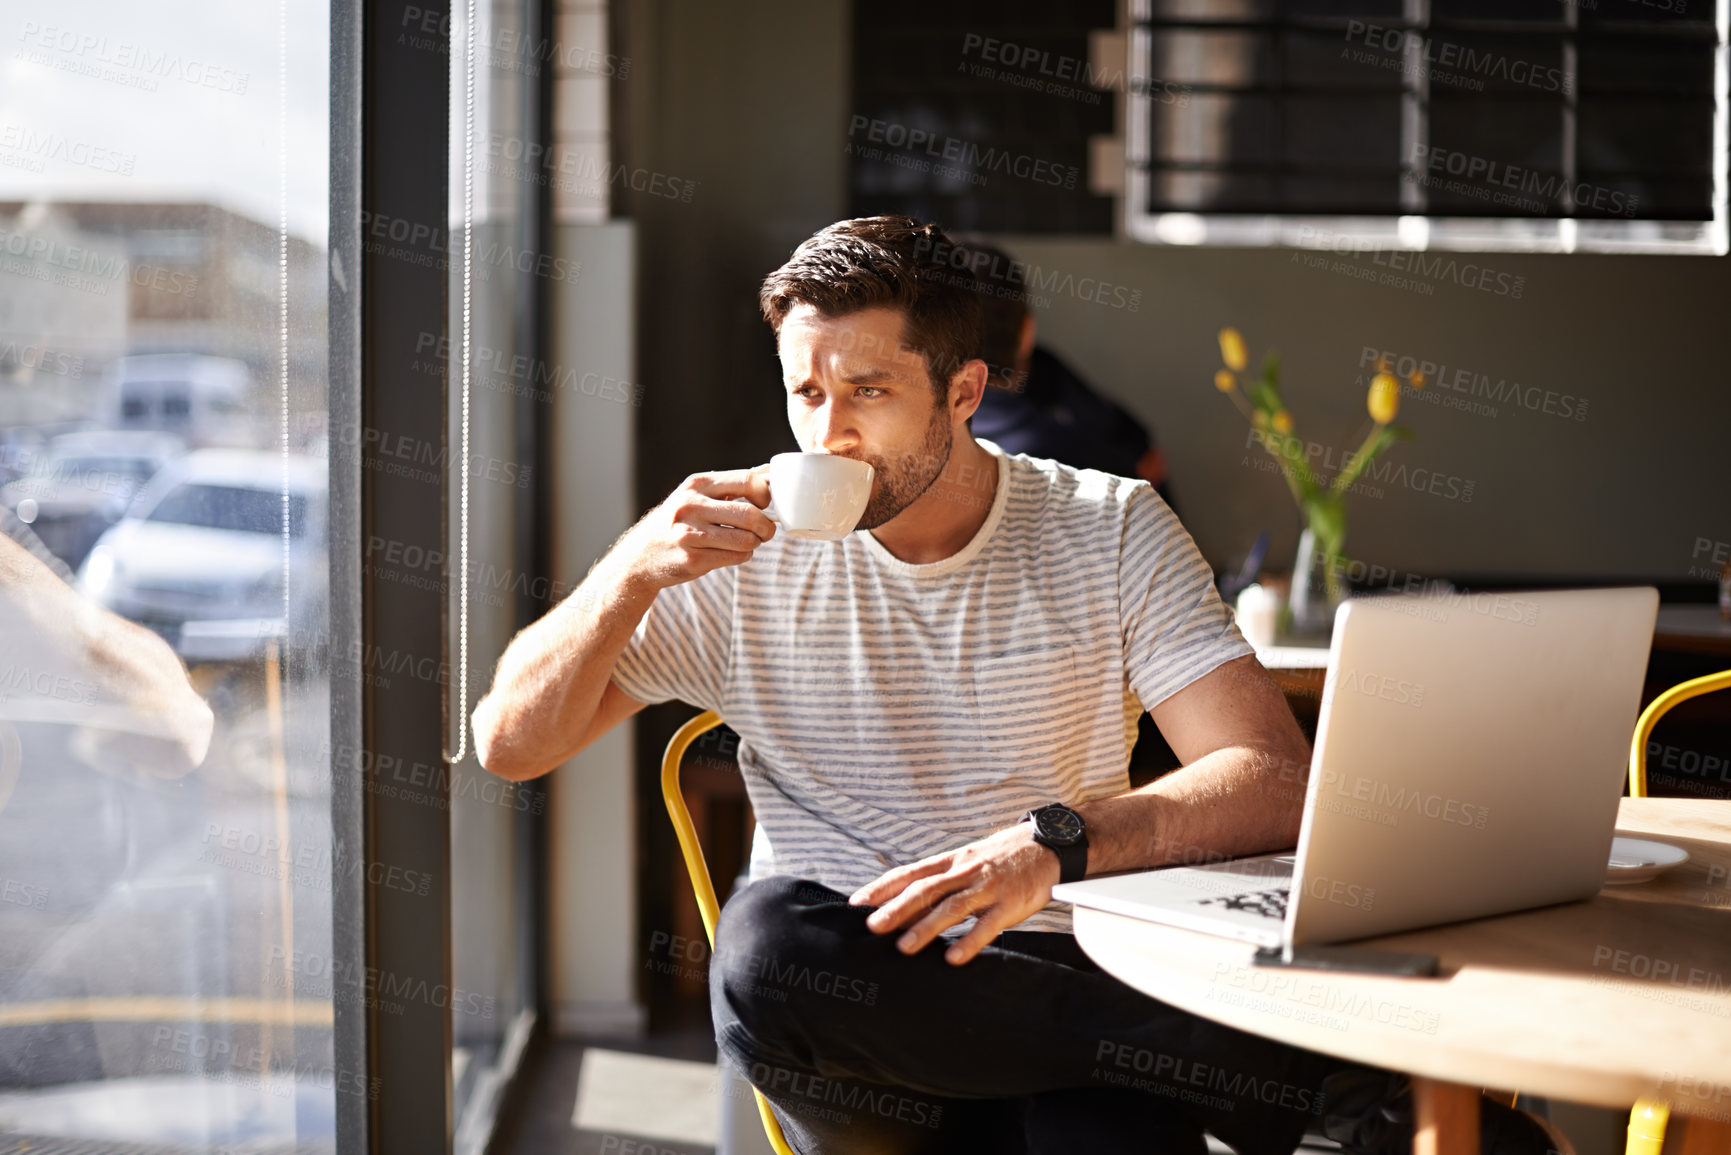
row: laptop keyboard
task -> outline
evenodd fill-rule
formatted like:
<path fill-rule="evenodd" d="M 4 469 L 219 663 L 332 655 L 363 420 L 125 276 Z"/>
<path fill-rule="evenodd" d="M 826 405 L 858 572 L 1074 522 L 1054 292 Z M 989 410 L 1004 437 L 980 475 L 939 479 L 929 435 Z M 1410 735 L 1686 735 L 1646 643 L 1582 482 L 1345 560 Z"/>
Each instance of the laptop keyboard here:
<path fill-rule="evenodd" d="M 1284 920 L 1290 891 L 1289 886 L 1265 890 L 1253 891 L 1198 900 L 1197 906 L 1217 906 L 1223 909 L 1253 914 L 1276 920 Z"/>

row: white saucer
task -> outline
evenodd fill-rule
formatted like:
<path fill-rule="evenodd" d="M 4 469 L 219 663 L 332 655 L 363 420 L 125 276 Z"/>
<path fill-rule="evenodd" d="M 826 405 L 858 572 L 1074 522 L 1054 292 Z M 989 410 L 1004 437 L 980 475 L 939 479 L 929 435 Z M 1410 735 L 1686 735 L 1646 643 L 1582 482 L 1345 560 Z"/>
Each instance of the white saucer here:
<path fill-rule="evenodd" d="M 1688 861 L 1690 856 L 1686 850 L 1663 842 L 1615 836 L 1612 845 L 1605 884 L 1620 884 L 1644 882 Z"/>

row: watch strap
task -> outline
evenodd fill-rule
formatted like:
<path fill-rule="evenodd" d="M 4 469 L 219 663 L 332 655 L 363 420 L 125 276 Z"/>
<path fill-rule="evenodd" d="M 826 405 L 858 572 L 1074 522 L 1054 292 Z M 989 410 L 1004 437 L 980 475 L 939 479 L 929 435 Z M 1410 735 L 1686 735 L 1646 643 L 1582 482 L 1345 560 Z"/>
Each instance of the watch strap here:
<path fill-rule="evenodd" d="M 1086 877 L 1088 846 L 1085 839 L 1067 847 L 1053 847 L 1059 858 L 1060 868 L 1060 884 L 1081 881 Z"/>

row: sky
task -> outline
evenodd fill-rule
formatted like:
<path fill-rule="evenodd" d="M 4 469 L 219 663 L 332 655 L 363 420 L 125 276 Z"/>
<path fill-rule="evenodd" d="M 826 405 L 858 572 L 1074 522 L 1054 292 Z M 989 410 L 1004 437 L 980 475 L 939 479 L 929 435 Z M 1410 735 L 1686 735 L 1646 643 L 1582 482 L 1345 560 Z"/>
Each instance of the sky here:
<path fill-rule="evenodd" d="M 0 200 L 197 200 L 215 203 L 275 227 L 285 203 L 290 233 L 323 246 L 328 233 L 329 0 L 12 0 L 0 10 Z M 287 85 L 282 84 L 278 47 L 287 41 Z M 281 175 L 286 150 L 286 196 Z"/>

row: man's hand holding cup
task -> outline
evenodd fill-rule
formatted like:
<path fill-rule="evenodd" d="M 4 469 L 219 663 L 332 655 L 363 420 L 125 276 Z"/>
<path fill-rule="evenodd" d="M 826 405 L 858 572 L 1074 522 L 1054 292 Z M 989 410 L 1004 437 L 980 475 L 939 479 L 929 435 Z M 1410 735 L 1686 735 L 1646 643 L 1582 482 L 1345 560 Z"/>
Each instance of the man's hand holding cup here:
<path fill-rule="evenodd" d="M 767 467 L 691 475 L 631 530 L 634 574 L 657 590 L 690 581 L 722 566 L 739 564 L 749 560 L 759 545 L 773 537 L 777 526 L 762 510 L 771 503 Z"/>
<path fill-rule="evenodd" d="M 690 581 L 722 566 L 740 564 L 750 559 L 758 546 L 774 537 L 779 523 L 792 537 L 838 542 L 857 526 L 871 496 L 874 471 L 870 463 L 829 454 L 785 453 L 754 469 L 691 475 L 631 531 L 632 574 L 655 590 Z"/>

